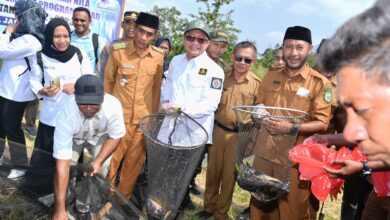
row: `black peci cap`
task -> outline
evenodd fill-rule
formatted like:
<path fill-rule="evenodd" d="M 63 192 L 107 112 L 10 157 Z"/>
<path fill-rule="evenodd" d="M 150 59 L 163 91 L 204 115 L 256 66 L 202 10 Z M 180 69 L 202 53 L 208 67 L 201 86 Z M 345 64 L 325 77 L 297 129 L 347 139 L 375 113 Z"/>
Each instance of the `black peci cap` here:
<path fill-rule="evenodd" d="M 141 13 L 140 12 L 136 21 L 136 24 L 142 25 L 144 26 L 158 30 L 159 28 L 159 18 L 157 16 L 142 12 Z"/>
<path fill-rule="evenodd" d="M 300 26 L 293 26 L 295 27 L 290 27 L 286 29 L 285 35 L 283 39 L 283 41 L 287 39 L 289 39 L 302 40 L 307 42 L 310 44 L 312 44 L 311 33 L 310 29 Z"/>

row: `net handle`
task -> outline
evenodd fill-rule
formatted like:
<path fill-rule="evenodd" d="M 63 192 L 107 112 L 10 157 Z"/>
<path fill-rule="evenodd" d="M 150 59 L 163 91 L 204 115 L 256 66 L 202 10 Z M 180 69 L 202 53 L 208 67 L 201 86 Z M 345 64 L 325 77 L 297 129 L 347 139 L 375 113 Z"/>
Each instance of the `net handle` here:
<path fill-rule="evenodd" d="M 302 116 L 296 116 L 296 118 L 302 118 L 302 119 L 307 116 L 307 113 L 304 111 L 299 110 L 290 108 L 280 107 L 263 106 L 265 105 L 261 106 L 234 106 L 231 108 L 235 111 L 239 111 L 248 113 L 252 114 L 256 114 L 257 113 L 249 110 L 245 110 L 245 108 L 249 108 L 258 109 L 262 108 L 265 109 L 278 110 L 282 110 L 289 111 L 302 114 Z"/>

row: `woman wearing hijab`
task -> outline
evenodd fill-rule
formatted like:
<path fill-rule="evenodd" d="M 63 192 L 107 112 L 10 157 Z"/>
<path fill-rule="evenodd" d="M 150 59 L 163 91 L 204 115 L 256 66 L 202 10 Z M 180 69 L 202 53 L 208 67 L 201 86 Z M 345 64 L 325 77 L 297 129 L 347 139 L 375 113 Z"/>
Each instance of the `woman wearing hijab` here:
<path fill-rule="evenodd" d="M 42 51 L 41 58 L 43 69 L 38 65 L 32 70 L 32 74 L 30 78 L 31 90 L 40 98 L 42 98 L 42 105 L 40 113 L 38 131 L 34 146 L 34 152 L 31 159 L 30 166 L 51 167 L 55 168 L 55 162 L 51 155 L 45 152 L 53 153 L 53 141 L 56 116 L 66 105 L 70 100 L 74 98 L 74 84 L 79 77 L 84 74 L 94 74 L 87 55 L 84 51 L 70 44 L 70 28 L 68 24 L 64 19 L 58 18 L 53 18 L 47 25 L 45 31 L 45 44 Z M 38 59 L 39 61 L 39 54 L 37 54 Z"/>
<path fill-rule="evenodd" d="M 26 166 L 28 162 L 24 134 L 21 128 L 21 123 L 25 108 L 28 102 L 34 100 L 35 96 L 31 90 L 29 82 L 30 71 L 35 64 L 32 62 L 37 52 L 41 50 L 44 42 L 44 35 L 45 19 L 47 15 L 44 9 L 36 2 L 32 0 L 18 0 L 15 4 L 16 23 L 7 26 L 4 33 L 0 35 L 0 58 L 3 62 L 0 72 L 0 160 L 2 161 L 5 144 L 5 138 L 9 141 L 8 145 L 10 150 L 11 162 L 14 166 Z M 12 169 L 8 177 L 11 179 L 25 175 L 25 170 Z"/>

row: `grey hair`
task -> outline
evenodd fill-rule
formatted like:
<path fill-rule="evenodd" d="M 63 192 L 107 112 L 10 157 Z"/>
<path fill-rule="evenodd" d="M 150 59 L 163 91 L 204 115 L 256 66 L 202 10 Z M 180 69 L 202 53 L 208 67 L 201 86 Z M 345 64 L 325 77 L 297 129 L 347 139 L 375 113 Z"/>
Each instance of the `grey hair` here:
<path fill-rule="evenodd" d="M 21 36 L 25 34 L 30 34 L 34 36 L 44 45 L 44 40 L 45 20 L 47 16 L 46 12 L 36 1 L 32 0 L 18 0 L 15 4 L 15 13 L 19 22 L 19 24 L 14 34 L 17 37 Z"/>

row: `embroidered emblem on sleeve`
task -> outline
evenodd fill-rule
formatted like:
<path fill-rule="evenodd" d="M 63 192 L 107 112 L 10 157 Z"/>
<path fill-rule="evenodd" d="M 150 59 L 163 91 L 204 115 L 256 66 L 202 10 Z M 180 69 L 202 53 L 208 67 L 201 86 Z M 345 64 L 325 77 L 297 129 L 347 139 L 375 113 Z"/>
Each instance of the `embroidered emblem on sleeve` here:
<path fill-rule="evenodd" d="M 212 77 L 211 84 L 210 88 L 217 89 L 217 90 L 221 90 L 222 86 L 222 79 L 220 78 Z"/>

